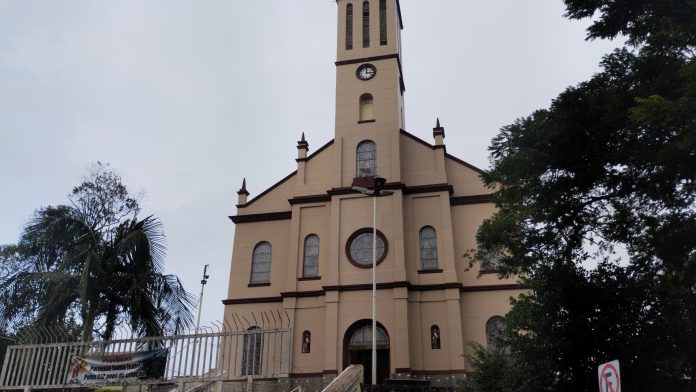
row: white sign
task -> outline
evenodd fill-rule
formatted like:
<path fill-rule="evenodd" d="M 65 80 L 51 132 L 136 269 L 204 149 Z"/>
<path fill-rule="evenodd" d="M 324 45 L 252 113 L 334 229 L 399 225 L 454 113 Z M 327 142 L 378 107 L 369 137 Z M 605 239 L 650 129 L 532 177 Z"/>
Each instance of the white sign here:
<path fill-rule="evenodd" d="M 69 365 L 66 383 L 74 385 L 130 382 L 140 379 L 161 378 L 164 374 L 168 350 L 164 349 L 150 351 L 118 354 L 73 356 Z"/>
<path fill-rule="evenodd" d="M 602 364 L 598 367 L 598 374 L 599 386 L 600 392 L 620 392 L 621 390 L 619 360 L 615 360 L 610 362 Z"/>

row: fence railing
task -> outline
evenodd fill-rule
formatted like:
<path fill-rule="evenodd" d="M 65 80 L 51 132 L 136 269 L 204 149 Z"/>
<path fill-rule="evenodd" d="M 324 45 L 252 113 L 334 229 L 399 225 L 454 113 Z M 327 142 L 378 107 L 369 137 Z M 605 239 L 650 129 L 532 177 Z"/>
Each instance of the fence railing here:
<path fill-rule="evenodd" d="M 163 377 L 155 379 L 140 379 L 136 382 L 89 382 L 90 386 L 106 385 L 183 383 L 200 382 L 254 378 L 285 377 L 290 373 L 291 365 L 292 335 L 290 328 L 253 328 L 243 331 L 229 331 L 160 337 L 135 338 L 104 341 L 13 345 L 8 347 L 0 373 L 0 390 L 23 389 L 29 386 L 33 389 L 58 388 L 66 386 L 72 357 L 104 356 L 142 352 L 157 349 L 167 349 L 167 355 Z"/>

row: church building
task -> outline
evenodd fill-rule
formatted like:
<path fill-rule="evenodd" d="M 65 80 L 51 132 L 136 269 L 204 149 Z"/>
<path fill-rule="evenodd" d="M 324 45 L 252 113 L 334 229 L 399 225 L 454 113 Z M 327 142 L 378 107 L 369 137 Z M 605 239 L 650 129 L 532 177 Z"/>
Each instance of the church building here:
<path fill-rule="evenodd" d="M 335 137 L 313 151 L 304 133 L 298 143 L 295 170 L 262 193 L 250 198 L 244 181 L 239 193 L 236 215 L 230 217 L 235 226 L 228 296 L 225 300 L 225 320 L 247 320 L 244 329 L 262 328 L 262 314 L 279 316 L 291 332 L 289 379 L 314 385 L 325 385 L 350 364 L 364 364 L 366 383 L 371 383 L 373 218 L 376 222 L 376 258 L 377 380 L 420 379 L 447 387 L 472 370 L 465 356 L 472 351 L 467 343 L 489 344 L 487 338 L 501 323 L 510 306 L 509 299 L 522 292 L 515 279 L 499 280 L 492 264 L 472 264 L 466 256 L 476 247 L 475 235 L 481 222 L 496 211 L 489 190 L 480 179 L 482 170 L 447 152 L 444 126 L 437 120 L 430 140 L 424 140 L 404 129 L 404 78 L 402 72 L 401 41 L 402 23 L 399 0 L 337 0 L 338 28 L 337 38 Z M 358 192 L 354 187 L 372 188 L 376 176 L 386 179 L 383 189 L 394 192 L 377 198 Z M 241 366 L 243 375 L 261 375 L 265 373 L 252 371 L 247 358 Z M 252 366 L 262 368 L 265 360 L 262 354 Z M 243 341 L 247 352 L 254 345 L 261 343 Z"/>

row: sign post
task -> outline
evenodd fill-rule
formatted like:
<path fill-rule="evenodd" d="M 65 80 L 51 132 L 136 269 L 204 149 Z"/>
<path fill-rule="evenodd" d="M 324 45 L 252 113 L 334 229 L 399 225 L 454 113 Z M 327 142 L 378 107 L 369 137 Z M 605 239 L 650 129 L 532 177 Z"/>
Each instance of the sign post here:
<path fill-rule="evenodd" d="M 618 360 L 614 360 L 607 363 L 601 364 L 598 368 L 598 376 L 599 386 L 600 392 L 621 392 L 620 371 L 619 362 Z"/>

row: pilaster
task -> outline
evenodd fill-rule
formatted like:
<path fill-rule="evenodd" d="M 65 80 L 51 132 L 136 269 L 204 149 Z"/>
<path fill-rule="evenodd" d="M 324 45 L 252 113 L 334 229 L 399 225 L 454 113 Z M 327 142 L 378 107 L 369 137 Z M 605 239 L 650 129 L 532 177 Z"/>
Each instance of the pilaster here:
<path fill-rule="evenodd" d="M 450 342 L 447 343 L 449 352 L 450 369 L 455 370 L 461 370 L 465 369 L 465 360 L 463 356 L 464 351 L 463 334 L 461 322 L 460 293 L 458 288 L 446 289 L 446 303 L 448 322 L 448 338 Z"/>
<path fill-rule="evenodd" d="M 408 291 L 406 287 L 393 289 L 394 313 L 394 322 L 395 324 L 393 344 L 389 347 L 393 347 L 393 354 L 391 354 L 393 361 L 392 369 L 411 369 L 410 352 L 410 347 L 411 343 L 409 337 L 409 329 L 410 327 L 408 309 Z"/>
<path fill-rule="evenodd" d="M 327 291 L 325 297 L 326 304 L 325 321 L 325 333 L 324 362 L 324 371 L 337 370 L 340 372 L 342 369 L 342 365 L 340 361 L 341 350 L 340 349 L 342 336 L 339 336 L 338 327 L 338 320 L 339 316 L 338 301 L 339 295 L 338 291 Z"/>

